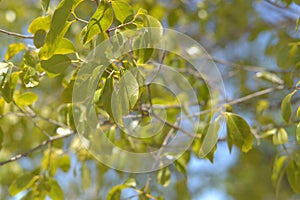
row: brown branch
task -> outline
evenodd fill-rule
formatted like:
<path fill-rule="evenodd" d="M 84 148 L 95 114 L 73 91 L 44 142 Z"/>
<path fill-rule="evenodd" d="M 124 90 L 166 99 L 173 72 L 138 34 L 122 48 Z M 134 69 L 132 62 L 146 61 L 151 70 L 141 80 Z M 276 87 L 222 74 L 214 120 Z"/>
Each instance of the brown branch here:
<path fill-rule="evenodd" d="M 44 141 L 40 144 L 35 147 L 24 153 L 16 154 L 18 155 L 14 156 L 7 160 L 3 161 L 0 162 L 0 166 L 2 166 L 9 163 L 13 162 L 20 159 L 24 157 L 26 157 L 38 150 L 42 148 L 48 144 L 61 139 L 69 137 L 76 134 L 76 132 L 74 132 L 67 134 L 63 135 L 59 135 L 51 137 L 50 138 L 50 139 Z"/>
<path fill-rule="evenodd" d="M 2 33 L 6 34 L 10 36 L 13 36 L 25 39 L 32 39 L 35 37 L 32 35 L 25 35 L 13 32 L 10 32 L 3 29 L 0 29 L 0 33 Z"/>

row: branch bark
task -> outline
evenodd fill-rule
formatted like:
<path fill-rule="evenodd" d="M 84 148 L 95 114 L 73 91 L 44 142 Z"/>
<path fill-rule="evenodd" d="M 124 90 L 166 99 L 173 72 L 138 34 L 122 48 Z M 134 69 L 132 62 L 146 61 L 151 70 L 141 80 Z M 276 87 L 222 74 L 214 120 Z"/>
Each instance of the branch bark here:
<path fill-rule="evenodd" d="M 10 36 L 13 36 L 25 39 L 32 39 L 35 37 L 32 35 L 25 35 L 13 32 L 7 31 L 3 29 L 0 29 L 0 33 L 2 33 L 6 34 Z"/>
<path fill-rule="evenodd" d="M 69 137 L 76 134 L 75 130 L 74 132 L 67 134 L 63 135 L 59 135 L 51 137 L 49 137 L 51 138 L 42 142 L 42 143 L 31 149 L 26 152 L 18 154 L 15 156 L 14 156 L 7 160 L 3 161 L 0 162 L 0 166 L 2 166 L 9 163 L 16 161 L 24 157 L 26 157 L 42 148 L 48 144 L 61 139 Z"/>

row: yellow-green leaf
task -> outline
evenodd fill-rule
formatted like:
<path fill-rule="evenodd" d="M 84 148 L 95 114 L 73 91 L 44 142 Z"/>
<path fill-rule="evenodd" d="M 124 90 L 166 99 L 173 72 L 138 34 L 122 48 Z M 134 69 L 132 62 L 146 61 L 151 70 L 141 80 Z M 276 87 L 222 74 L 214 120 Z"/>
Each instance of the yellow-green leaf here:
<path fill-rule="evenodd" d="M 165 167 L 163 168 L 158 170 L 157 173 L 156 177 L 157 183 L 163 186 L 163 187 L 167 187 L 170 184 L 171 180 L 171 171 L 167 168 L 169 167 Z"/>
<path fill-rule="evenodd" d="M 272 172 L 272 177 L 271 175 L 272 182 L 274 186 L 276 189 L 277 191 L 279 188 L 279 186 L 281 182 L 284 172 L 284 168 L 286 160 L 287 160 L 287 156 L 279 156 L 281 157 L 276 157 L 276 160 L 274 162 Z"/>
<path fill-rule="evenodd" d="M 0 151 L 1 151 L 3 144 L 3 140 L 4 134 L 0 126 Z"/>
<path fill-rule="evenodd" d="M 282 116 L 286 123 L 287 123 L 291 120 L 290 119 L 292 112 L 291 99 L 291 97 L 295 94 L 296 90 L 291 93 L 287 95 L 286 95 L 282 101 L 281 106 L 281 112 Z"/>
<path fill-rule="evenodd" d="M 21 94 L 15 98 L 16 103 L 20 105 L 30 105 L 37 101 L 38 97 L 38 95 L 32 92 L 26 92 L 22 94 Z"/>
<path fill-rule="evenodd" d="M 252 149 L 253 144 L 254 140 L 254 137 L 247 122 L 240 116 L 236 114 L 232 113 L 225 113 L 226 120 L 227 124 L 227 129 L 228 141 L 230 141 L 229 146 L 232 144 L 236 145 L 239 148 L 244 152 L 247 152 Z"/>
<path fill-rule="evenodd" d="M 51 16 L 49 15 L 45 16 L 42 16 L 35 19 L 31 22 L 28 28 L 28 32 L 32 34 L 33 34 L 37 33 L 35 32 L 39 30 L 44 30 L 46 33 L 50 28 L 51 20 Z"/>
<path fill-rule="evenodd" d="M 82 39 L 83 44 L 85 44 L 92 40 L 93 37 L 97 34 L 105 32 L 111 25 L 113 22 L 113 13 L 112 9 L 109 4 L 104 1 L 101 1 L 100 5 L 96 11 L 91 18 L 88 24 L 86 29 L 84 30 L 84 34 L 82 34 L 83 38 Z"/>
<path fill-rule="evenodd" d="M 8 47 L 8 49 L 6 53 L 5 58 L 7 60 L 11 59 L 13 57 L 21 51 L 25 49 L 25 47 L 24 43 L 13 43 L 15 44 L 10 44 Z"/>
<path fill-rule="evenodd" d="M 44 11 L 45 12 L 47 12 L 49 6 L 50 0 L 41 0 L 41 4 Z"/>
<path fill-rule="evenodd" d="M 133 10 L 132 8 L 127 2 L 118 0 L 119 1 L 113 1 L 111 2 L 115 17 L 122 23 L 126 21 L 127 18 L 133 15 Z"/>
<path fill-rule="evenodd" d="M 47 71 L 54 74 L 59 74 L 64 72 L 67 67 L 71 64 L 71 60 L 67 56 L 58 54 L 60 55 L 55 55 L 50 58 L 49 60 L 45 60 L 41 61 L 41 67 Z"/>
<path fill-rule="evenodd" d="M 273 143 L 274 145 L 285 144 L 287 141 L 288 143 L 288 135 L 286 131 L 284 130 L 286 129 L 281 128 L 280 129 L 279 128 L 275 134 L 274 133 L 272 140 L 273 138 Z"/>
<path fill-rule="evenodd" d="M 296 193 L 300 193 L 300 168 L 299 164 L 295 161 L 294 160 L 290 162 L 287 168 L 287 175 L 288 181 L 291 187 Z"/>
<path fill-rule="evenodd" d="M 296 127 L 296 138 L 298 142 L 299 146 L 300 144 L 300 122 L 299 122 Z"/>
<path fill-rule="evenodd" d="M 85 190 L 91 186 L 91 181 L 92 177 L 91 176 L 91 172 L 87 165 L 84 163 L 82 163 L 81 173 L 82 181 L 81 180 L 82 189 Z"/>
<path fill-rule="evenodd" d="M 54 54 L 67 54 L 74 53 L 75 51 L 74 45 L 73 44 L 70 40 L 66 38 L 62 38 L 58 44 L 55 50 Z"/>
<path fill-rule="evenodd" d="M 60 34 L 63 30 L 65 26 L 66 22 L 69 17 L 73 3 L 73 0 L 62 0 L 57 7 L 52 17 L 50 28 L 49 32 L 47 36 L 47 41 L 49 44 L 54 43 L 56 39 Z"/>
<path fill-rule="evenodd" d="M 50 191 L 48 193 L 49 197 L 53 200 L 64 200 L 64 195 L 63 191 L 58 183 L 55 179 L 51 178 L 49 181 Z"/>
<path fill-rule="evenodd" d="M 34 183 L 39 177 L 33 174 L 24 174 L 18 178 L 10 185 L 9 189 L 9 193 L 13 196 L 31 187 Z"/>

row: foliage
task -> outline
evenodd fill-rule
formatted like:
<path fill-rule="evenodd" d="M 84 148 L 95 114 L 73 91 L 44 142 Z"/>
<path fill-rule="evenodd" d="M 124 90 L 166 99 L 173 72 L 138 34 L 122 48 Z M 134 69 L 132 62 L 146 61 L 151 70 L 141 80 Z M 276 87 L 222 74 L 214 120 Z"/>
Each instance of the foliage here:
<path fill-rule="evenodd" d="M 300 193 L 300 107 L 299 102 L 300 78 L 299 20 L 297 14 L 300 4 L 298 0 L 262 1 L 239 0 L 217 1 L 201 0 L 197 1 L 119 0 L 82 0 L 40 1 L 28 0 L 21 4 L 15 1 L 1 0 L 0 5 L 0 16 L 3 21 L 0 28 L 1 38 L 0 91 L 0 199 L 7 199 L 13 196 L 24 199 L 72 199 L 76 198 L 93 199 L 124 199 L 129 198 L 150 199 L 183 199 L 198 198 L 197 194 L 188 183 L 189 178 L 200 176 L 194 171 L 190 172 L 193 158 L 208 160 L 214 164 L 214 156 L 221 143 L 227 141 L 228 151 L 240 151 L 238 160 L 223 179 L 216 177 L 219 186 L 207 183 L 206 187 L 216 187 L 223 190 L 234 199 L 259 199 L 274 198 L 287 199 Z M 118 58 L 105 69 L 94 65 L 91 74 L 102 74 L 92 99 L 103 132 L 113 144 L 128 151 L 143 153 L 166 144 L 173 130 L 182 131 L 189 138 L 190 132 L 177 127 L 178 117 L 181 113 L 179 103 L 181 99 L 188 99 L 183 94 L 176 96 L 166 88 L 151 84 L 145 86 L 145 71 L 154 69 L 154 62 L 174 67 L 185 77 L 197 96 L 197 102 L 182 107 L 185 114 L 196 105 L 200 106 L 199 122 L 192 145 L 182 156 L 173 163 L 148 174 L 138 174 L 115 171 L 98 162 L 91 153 L 84 148 L 87 142 L 76 134 L 78 125 L 74 116 L 82 113 L 90 115 L 72 101 L 77 75 L 88 54 L 96 49 L 97 45 L 113 36 L 117 36 L 121 46 L 112 46 L 110 51 L 115 52 L 124 45 L 125 33 L 143 27 L 172 28 L 185 33 L 204 45 L 221 72 L 228 94 L 217 94 L 219 98 L 226 96 L 218 105 L 214 102 L 206 81 L 187 61 L 173 53 L 151 48 L 135 50 Z M 131 114 L 140 116 L 136 123 L 144 127 L 137 131 L 133 128 L 128 131 L 142 136 L 141 140 L 117 128 L 127 125 L 122 116 Z M 166 120 L 158 135 L 149 138 L 149 123 L 160 123 L 163 116 Z M 206 135 L 213 135 L 212 142 L 218 142 L 210 148 L 208 154 L 203 154 Z M 151 32 L 147 35 L 159 39 L 160 35 Z M 118 152 L 113 152 L 110 159 L 119 158 Z M 216 120 L 212 121 L 215 113 L 221 113 Z M 91 77 L 78 77 L 83 82 Z M 222 119 L 227 131 L 221 129 Z M 83 88 L 82 92 L 88 92 L 90 88 Z M 141 165 L 144 163 L 128 163 L 132 165 Z M 93 131 L 81 126 L 86 132 Z M 102 57 L 109 56 L 108 50 Z"/>

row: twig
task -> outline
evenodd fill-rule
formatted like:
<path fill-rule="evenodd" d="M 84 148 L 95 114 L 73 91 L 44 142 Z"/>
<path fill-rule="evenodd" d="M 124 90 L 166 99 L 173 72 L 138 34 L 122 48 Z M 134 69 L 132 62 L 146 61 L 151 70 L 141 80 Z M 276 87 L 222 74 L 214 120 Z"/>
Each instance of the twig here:
<path fill-rule="evenodd" d="M 10 32 L 3 29 L 0 29 L 0 33 L 2 33 L 6 34 L 10 36 L 13 36 L 25 39 L 32 39 L 35 37 L 32 35 L 25 35 L 13 32 Z"/>
<path fill-rule="evenodd" d="M 44 141 L 40 144 L 35 147 L 24 153 L 22 153 L 10 158 L 10 159 L 3 161 L 0 162 L 0 166 L 2 166 L 8 163 L 13 162 L 22 158 L 25 157 L 29 156 L 29 155 L 45 146 L 48 144 L 61 139 L 66 138 L 68 137 L 76 134 L 76 132 L 74 132 L 67 134 L 63 135 L 59 135 L 51 137 L 50 138 L 50 139 Z"/>
<path fill-rule="evenodd" d="M 227 103 L 227 104 L 232 105 L 238 104 L 243 102 L 254 98 L 259 96 L 273 92 L 277 90 L 281 90 L 285 88 L 284 87 L 283 85 L 278 85 L 280 86 L 270 88 L 256 92 L 246 96 L 240 98 Z"/>
<path fill-rule="evenodd" d="M 32 118 L 33 116 L 30 114 L 26 112 L 14 101 L 13 100 L 14 105 L 20 110 L 20 112 L 24 113 L 25 117 L 26 117 L 31 121 L 34 126 L 40 130 L 43 134 L 49 138 L 50 138 L 50 134 L 39 126 Z"/>
<path fill-rule="evenodd" d="M 108 34 L 109 33 L 116 30 L 124 27 L 128 25 L 130 25 L 134 23 L 134 21 L 129 21 L 129 22 L 121 24 L 115 27 L 113 27 L 107 30 Z"/>

